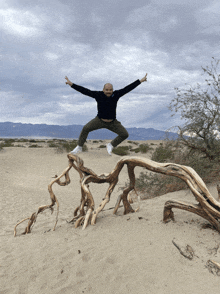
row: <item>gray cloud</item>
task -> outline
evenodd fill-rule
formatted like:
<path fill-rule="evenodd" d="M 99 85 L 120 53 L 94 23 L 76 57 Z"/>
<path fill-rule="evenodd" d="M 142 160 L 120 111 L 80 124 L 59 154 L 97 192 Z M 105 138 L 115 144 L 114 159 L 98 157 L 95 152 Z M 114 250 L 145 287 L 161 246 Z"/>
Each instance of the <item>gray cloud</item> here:
<path fill-rule="evenodd" d="M 133 91 L 119 100 L 117 112 L 119 120 L 127 127 L 154 127 L 158 129 L 166 129 L 181 122 L 178 117 L 170 119 L 170 113 L 167 107 L 175 94 L 174 88 L 203 81 L 201 67 L 210 64 L 212 56 L 219 58 L 219 31 L 220 23 L 219 19 L 220 5 L 218 1 L 161 0 L 128 2 L 124 0 L 116 1 L 78 1 L 63 0 L 35 1 L 21 1 L 9 0 L 2 3 L 0 10 L 0 15 L 3 19 L 0 29 L 2 38 L 2 46 L 0 54 L 2 63 L 0 99 L 1 103 L 0 116 L 2 121 L 56 124 L 84 124 L 96 115 L 96 102 L 91 98 L 84 96 L 65 85 L 64 78 L 67 74 L 71 81 L 91 89 L 101 90 L 105 82 L 111 82 L 116 90 L 123 87 L 148 73 L 148 82 L 142 84 Z"/>

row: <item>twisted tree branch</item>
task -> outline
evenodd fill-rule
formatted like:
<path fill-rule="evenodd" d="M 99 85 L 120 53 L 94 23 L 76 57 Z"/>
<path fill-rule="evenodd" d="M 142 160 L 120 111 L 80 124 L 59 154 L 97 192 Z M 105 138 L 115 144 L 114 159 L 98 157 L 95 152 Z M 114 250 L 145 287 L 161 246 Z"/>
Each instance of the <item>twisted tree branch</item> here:
<path fill-rule="evenodd" d="M 98 215 L 104 208 L 106 204 L 110 201 L 110 196 L 118 182 L 118 177 L 124 165 L 127 165 L 128 174 L 130 182 L 128 187 L 124 189 L 123 193 L 118 198 L 113 213 L 116 213 L 122 200 L 124 207 L 124 214 L 126 214 L 134 211 L 128 200 L 128 196 L 129 192 L 135 189 L 135 178 L 134 167 L 139 166 L 151 171 L 181 178 L 189 187 L 199 204 L 188 204 L 178 201 L 168 201 L 165 203 L 163 221 L 167 222 L 170 220 L 174 220 L 174 214 L 172 210 L 174 208 L 185 210 L 196 214 L 204 218 L 210 222 L 216 230 L 220 232 L 220 202 L 214 199 L 208 190 L 204 182 L 194 170 L 190 167 L 180 165 L 172 163 L 158 163 L 146 158 L 128 156 L 119 160 L 112 172 L 106 175 L 103 174 L 99 176 L 90 169 L 84 166 L 83 160 L 76 155 L 68 154 L 69 164 L 60 176 L 55 178 L 48 186 L 48 188 L 52 204 L 39 207 L 37 213 L 33 213 L 30 217 L 19 222 L 14 229 L 14 236 L 16 236 L 16 228 L 19 224 L 28 219 L 29 221 L 27 226 L 23 234 L 31 233 L 31 227 L 36 220 L 39 213 L 43 212 L 44 210 L 49 209 L 53 212 L 53 206 L 57 203 L 57 212 L 56 221 L 53 229 L 54 231 L 58 220 L 59 206 L 58 201 L 52 189 L 53 183 L 63 186 L 70 184 L 69 171 L 72 167 L 79 173 L 81 189 L 81 199 L 80 204 L 74 211 L 74 218 L 69 222 L 75 222 L 75 227 L 82 225 L 84 230 L 90 222 L 94 226 Z M 105 183 L 109 183 L 109 187 L 104 198 L 96 210 L 94 200 L 89 188 L 89 182 L 100 184 Z M 61 179 L 65 175 L 65 181 L 61 182 Z"/>

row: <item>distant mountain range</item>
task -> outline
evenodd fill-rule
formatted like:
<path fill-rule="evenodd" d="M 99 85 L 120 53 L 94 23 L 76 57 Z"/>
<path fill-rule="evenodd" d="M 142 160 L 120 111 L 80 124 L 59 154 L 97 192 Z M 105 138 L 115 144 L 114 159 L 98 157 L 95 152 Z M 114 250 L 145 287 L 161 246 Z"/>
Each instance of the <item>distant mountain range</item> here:
<path fill-rule="evenodd" d="M 27 124 L 7 122 L 2 122 L 4 123 L 0 123 L 0 138 L 11 137 L 33 137 L 38 138 L 42 137 L 51 138 L 76 139 L 78 138 L 83 127 L 82 125 L 72 125 L 62 126 L 58 125 L 36 124 Z M 175 139 L 179 136 L 175 133 L 162 131 L 151 128 L 127 128 L 129 135 L 129 140 L 160 140 L 164 139 L 168 137 L 171 139 Z M 115 134 L 106 129 L 102 129 L 100 130 L 94 131 L 89 134 L 88 139 L 113 139 L 115 136 Z"/>

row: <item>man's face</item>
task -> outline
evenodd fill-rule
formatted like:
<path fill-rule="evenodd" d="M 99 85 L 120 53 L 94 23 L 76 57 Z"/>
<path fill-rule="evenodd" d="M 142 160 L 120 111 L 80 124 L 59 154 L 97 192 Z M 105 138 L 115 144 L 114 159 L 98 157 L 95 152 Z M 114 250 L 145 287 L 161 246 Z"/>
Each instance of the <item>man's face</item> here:
<path fill-rule="evenodd" d="M 108 97 L 110 97 L 113 93 L 113 86 L 109 83 L 105 84 L 105 85 L 103 89 L 104 94 Z"/>

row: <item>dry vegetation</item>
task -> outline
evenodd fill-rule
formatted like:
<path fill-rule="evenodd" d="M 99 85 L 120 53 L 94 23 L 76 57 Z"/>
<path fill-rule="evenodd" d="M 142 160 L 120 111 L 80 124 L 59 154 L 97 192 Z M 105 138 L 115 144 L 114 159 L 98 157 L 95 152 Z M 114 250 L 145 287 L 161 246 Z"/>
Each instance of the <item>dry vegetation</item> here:
<path fill-rule="evenodd" d="M 129 156 L 120 159 L 113 170 L 108 174 L 97 175 L 93 170 L 84 166 L 84 162 L 78 155 L 67 154 L 68 160 L 68 165 L 59 177 L 56 175 L 54 180 L 48 186 L 48 190 L 50 194 L 51 204 L 40 206 L 37 212 L 32 213 L 32 215 L 24 219 L 16 224 L 14 230 L 14 236 L 16 236 L 16 227 L 28 219 L 28 224 L 23 234 L 31 233 L 31 228 L 36 221 L 38 214 L 47 209 L 54 211 L 54 206 L 56 203 L 57 211 L 56 221 L 54 227 L 54 231 L 58 221 L 59 205 L 58 200 L 53 191 L 52 187 L 55 182 L 61 186 L 67 186 L 70 182 L 69 172 L 72 167 L 80 174 L 81 198 L 80 205 L 74 211 L 74 217 L 70 222 L 75 224 L 75 228 L 82 225 L 84 230 L 88 224 L 95 225 L 98 214 L 104 209 L 106 204 L 110 201 L 110 197 L 119 179 L 119 175 L 124 165 L 127 165 L 127 170 L 129 178 L 129 184 L 124 189 L 122 193 L 118 198 L 113 212 L 115 215 L 122 201 L 124 208 L 124 214 L 135 212 L 130 204 L 129 197 L 129 193 L 135 189 L 135 175 L 134 170 L 136 166 L 144 168 L 152 172 L 179 178 L 187 184 L 198 203 L 186 203 L 181 201 L 169 200 L 164 204 L 163 221 L 166 223 L 171 220 L 175 220 L 172 208 L 185 210 L 197 214 L 210 222 L 209 226 L 220 232 L 220 207 L 219 200 L 216 200 L 210 193 L 205 184 L 193 168 L 182 165 L 173 163 L 159 163 L 151 160 L 145 157 Z M 89 187 L 89 183 L 94 183 L 98 184 L 107 183 L 109 184 L 106 194 L 99 206 L 95 210 L 95 202 Z M 64 181 L 60 180 L 65 177 Z M 176 243 L 174 244 L 178 247 Z"/>
<path fill-rule="evenodd" d="M 4 147 L 14 147 L 35 148 L 43 148 L 41 147 L 55 148 L 57 152 L 61 153 L 62 152 L 66 152 L 68 153 L 75 148 L 77 144 L 77 140 L 73 140 L 55 139 L 50 140 L 46 139 L 45 140 L 35 139 L 27 139 L 23 138 L 19 139 L 6 139 L 2 138 L 4 139 L 0 139 L 0 150 L 4 149 Z M 84 144 L 83 149 L 84 152 L 88 150 L 86 144 Z"/>
<path fill-rule="evenodd" d="M 172 141 L 166 140 L 161 143 L 158 142 L 149 144 L 145 143 L 140 144 L 135 141 L 125 141 L 124 144 L 113 149 L 113 153 L 120 156 L 131 155 L 147 154 L 148 158 L 160 163 L 169 162 L 192 167 L 198 174 L 202 178 L 205 183 L 216 183 L 220 181 L 220 168 L 218 162 L 212 161 L 197 153 L 190 153 L 188 149 L 182 145 L 177 141 Z M 146 199 L 156 197 L 166 193 L 180 190 L 188 188 L 182 180 L 178 178 L 146 171 L 147 172 L 141 172 L 138 178 L 136 178 L 136 188 L 140 193 L 142 199 Z M 54 148 L 58 152 L 68 153 L 75 148 L 77 144 L 77 140 L 69 140 L 55 139 L 45 140 L 20 138 L 22 139 L 0 139 L 0 150 L 2 150 L 6 147 L 40 148 Z M 95 148 L 106 148 L 105 142 L 101 140 L 91 140 L 91 142 Z M 88 151 L 88 147 L 84 143 L 83 152 Z M 124 183 L 126 187 L 129 183 Z"/>
<path fill-rule="evenodd" d="M 203 180 L 206 184 L 213 183 L 218 183 L 220 180 L 220 169 L 218 161 L 211 161 L 207 158 L 197 152 L 192 153 L 185 147 L 176 141 L 170 141 L 168 140 L 161 143 L 154 148 L 150 155 L 150 159 L 157 162 L 162 163 L 170 162 L 173 163 L 192 167 L 198 174 Z M 163 195 L 167 193 L 176 191 L 188 188 L 186 184 L 182 180 L 178 178 L 146 171 L 147 172 L 141 172 L 139 177 L 136 180 L 136 188 L 141 194 L 141 199 L 146 199 L 155 197 Z M 129 185 L 126 182 L 125 186 Z"/>

